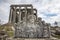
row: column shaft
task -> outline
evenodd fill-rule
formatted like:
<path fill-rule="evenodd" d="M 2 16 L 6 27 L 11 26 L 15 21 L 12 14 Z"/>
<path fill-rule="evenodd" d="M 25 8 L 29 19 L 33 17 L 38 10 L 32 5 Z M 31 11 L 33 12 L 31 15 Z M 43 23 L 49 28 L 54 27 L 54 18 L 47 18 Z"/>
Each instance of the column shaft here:
<path fill-rule="evenodd" d="M 25 7 L 25 17 L 26 27 L 27 25 L 27 7 Z"/>
<path fill-rule="evenodd" d="M 13 9 L 11 7 L 10 10 L 9 21 L 11 24 L 12 20 L 12 13 Z"/>
<path fill-rule="evenodd" d="M 18 19 L 20 23 L 21 21 L 21 7 L 19 7 L 19 19 Z"/>
<path fill-rule="evenodd" d="M 16 8 L 15 6 L 15 11 L 13 13 L 13 23 L 15 23 L 16 19 Z"/>

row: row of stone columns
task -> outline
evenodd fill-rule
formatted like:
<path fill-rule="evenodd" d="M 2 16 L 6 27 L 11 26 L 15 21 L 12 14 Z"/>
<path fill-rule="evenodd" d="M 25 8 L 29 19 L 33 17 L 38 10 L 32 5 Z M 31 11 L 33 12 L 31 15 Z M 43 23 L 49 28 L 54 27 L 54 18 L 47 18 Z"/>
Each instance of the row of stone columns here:
<path fill-rule="evenodd" d="M 11 7 L 10 10 L 9 21 L 10 22 L 11 22 L 15 23 L 16 15 L 17 9 L 16 11 L 17 7 Z M 21 7 L 19 7 L 19 19 L 17 20 L 21 21 Z M 25 7 L 25 16 L 27 19 L 27 7 Z M 13 20 L 12 18 L 13 16 Z M 13 11 L 13 9 L 14 9 L 14 10 Z M 26 22 L 26 19 L 25 20 Z"/>

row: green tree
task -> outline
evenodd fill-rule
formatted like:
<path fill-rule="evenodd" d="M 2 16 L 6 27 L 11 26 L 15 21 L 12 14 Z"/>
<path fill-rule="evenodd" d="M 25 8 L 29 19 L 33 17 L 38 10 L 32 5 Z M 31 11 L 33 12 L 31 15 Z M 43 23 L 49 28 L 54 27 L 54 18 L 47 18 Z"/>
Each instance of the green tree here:
<path fill-rule="evenodd" d="M 55 23 L 53 24 L 57 25 L 59 24 L 55 21 Z"/>
<path fill-rule="evenodd" d="M 58 22 L 55 21 L 54 25 L 56 26 L 54 27 L 58 27 Z"/>
<path fill-rule="evenodd" d="M 0 27 L 1 25 L 1 19 L 0 21 Z"/>

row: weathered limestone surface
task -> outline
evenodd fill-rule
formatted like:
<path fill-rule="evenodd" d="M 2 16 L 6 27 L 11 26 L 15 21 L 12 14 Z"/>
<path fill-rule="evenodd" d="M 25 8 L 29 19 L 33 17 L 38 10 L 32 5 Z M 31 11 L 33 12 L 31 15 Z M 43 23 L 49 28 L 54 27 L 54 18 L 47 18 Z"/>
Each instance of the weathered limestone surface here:
<path fill-rule="evenodd" d="M 50 32 L 49 28 L 50 30 L 49 24 L 48 24 L 41 20 L 41 18 L 37 17 L 37 10 L 34 8 L 33 7 L 31 4 L 29 5 L 11 5 L 10 13 L 9 22 L 12 23 L 15 29 L 15 37 L 24 37 L 28 38 L 26 37 L 31 38 L 35 38 L 46 37 L 50 37 Z"/>
<path fill-rule="evenodd" d="M 56 39 L 52 38 L 54 39 L 48 38 L 8 38 L 5 40 L 60 40 L 60 39 Z"/>

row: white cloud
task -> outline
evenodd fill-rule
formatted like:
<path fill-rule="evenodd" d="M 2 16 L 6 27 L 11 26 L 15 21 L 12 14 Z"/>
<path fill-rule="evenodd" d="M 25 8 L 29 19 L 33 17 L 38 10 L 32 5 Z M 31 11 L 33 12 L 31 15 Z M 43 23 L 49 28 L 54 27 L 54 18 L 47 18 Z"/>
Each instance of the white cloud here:
<path fill-rule="evenodd" d="M 47 22 L 50 23 L 54 23 L 52 22 L 59 21 L 60 23 L 60 18 L 59 20 L 60 14 L 60 0 L 52 0 L 49 2 L 46 1 L 48 0 L 45 0 L 45 3 L 43 0 L 42 6 L 40 6 L 39 12 L 40 10 L 39 14 L 40 13 L 39 17 L 42 13 L 42 18 Z M 43 15 L 44 13 L 41 12 L 47 12 L 47 11 L 51 13 L 49 14 L 56 14 L 58 15 L 56 16 L 54 16 L 49 18 Z M 49 13 L 47 13 L 48 15 Z M 43 17 L 44 17 L 45 18 L 43 18 Z"/>

